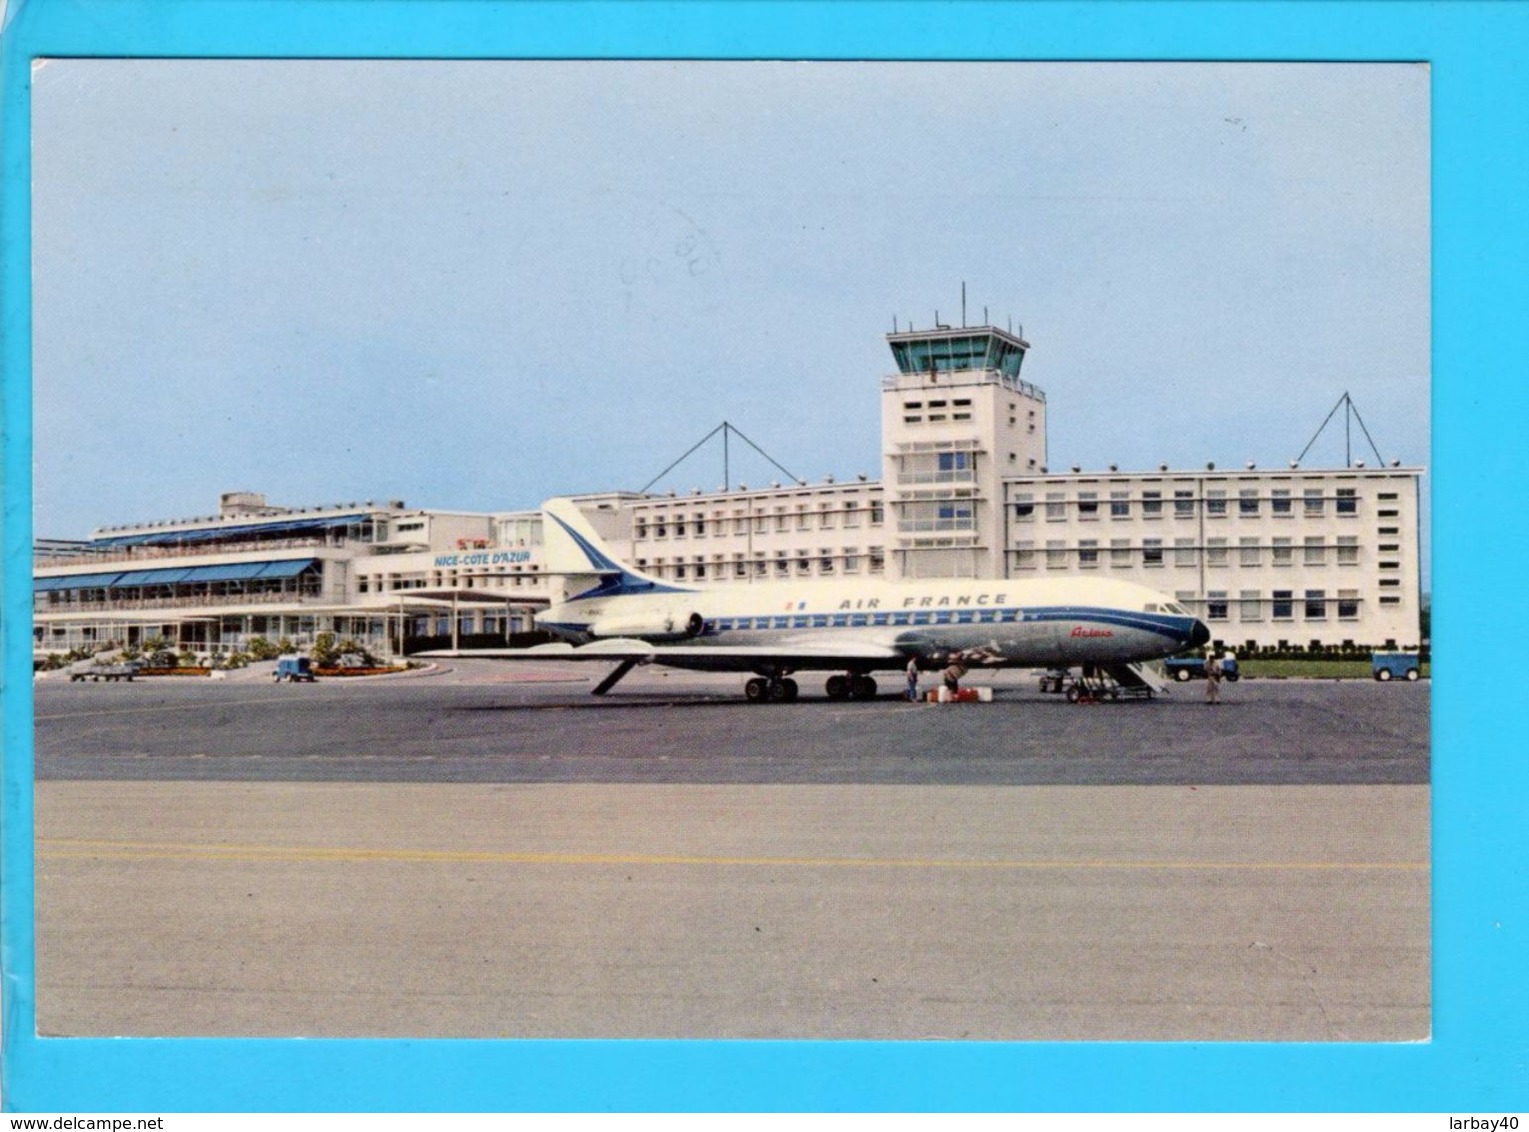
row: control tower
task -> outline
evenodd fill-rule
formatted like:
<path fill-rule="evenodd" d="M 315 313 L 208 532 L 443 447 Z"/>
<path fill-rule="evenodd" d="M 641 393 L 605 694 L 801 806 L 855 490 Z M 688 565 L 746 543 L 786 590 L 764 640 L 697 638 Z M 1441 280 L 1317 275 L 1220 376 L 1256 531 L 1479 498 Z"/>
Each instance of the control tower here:
<path fill-rule="evenodd" d="M 909 577 L 1004 577 L 1003 477 L 1038 473 L 1046 464 L 1045 393 L 1019 377 L 1029 344 L 1019 336 L 990 326 L 956 328 L 938 324 L 933 330 L 896 332 L 886 335 L 898 371 L 882 379 L 883 486 L 889 518 L 889 576 Z"/>

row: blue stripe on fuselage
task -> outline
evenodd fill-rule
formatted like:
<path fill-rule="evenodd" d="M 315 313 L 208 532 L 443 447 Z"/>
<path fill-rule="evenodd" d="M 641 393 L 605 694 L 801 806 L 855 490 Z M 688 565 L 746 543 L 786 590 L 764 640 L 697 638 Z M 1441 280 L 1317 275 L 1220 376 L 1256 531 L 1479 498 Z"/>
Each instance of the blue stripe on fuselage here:
<path fill-rule="evenodd" d="M 909 615 L 904 618 L 893 618 L 884 624 L 888 627 L 929 627 L 949 625 L 1011 624 L 1072 621 L 1104 624 L 1153 633 L 1175 641 L 1189 642 L 1196 620 L 1188 616 L 1139 613 L 1104 607 L 997 607 L 981 612 L 992 612 L 993 620 L 955 621 L 953 609 L 909 610 L 895 611 Z M 804 613 L 789 617 L 758 615 L 738 615 L 725 619 L 707 619 L 704 636 L 717 636 L 746 627 L 749 631 L 840 627 L 829 624 L 840 615 Z M 580 596 L 600 597 L 626 593 L 691 591 L 652 588 L 623 590 L 611 580 L 605 580 L 601 588 Z M 552 631 L 587 632 L 588 624 L 543 623 L 543 627 Z M 636 579 L 630 579 L 635 586 L 651 585 Z M 935 617 L 940 613 L 948 614 L 944 620 Z M 863 627 L 852 622 L 850 628 Z"/>

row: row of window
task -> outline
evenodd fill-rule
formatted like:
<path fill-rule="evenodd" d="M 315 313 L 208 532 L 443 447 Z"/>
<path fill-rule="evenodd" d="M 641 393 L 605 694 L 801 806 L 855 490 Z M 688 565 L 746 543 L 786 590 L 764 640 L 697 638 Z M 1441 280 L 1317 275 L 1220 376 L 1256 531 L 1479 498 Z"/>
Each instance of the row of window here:
<path fill-rule="evenodd" d="M 711 517 L 698 513 L 688 518 L 683 515 L 644 517 L 636 518 L 634 532 L 636 540 L 716 536 L 749 534 L 751 521 L 754 533 L 783 532 L 793 529 L 800 531 L 816 529 L 859 528 L 862 516 L 866 516 L 869 525 L 876 526 L 884 522 L 883 504 L 877 499 L 863 508 L 855 501 L 822 504 L 816 511 L 800 504 L 793 512 L 778 506 L 773 514 L 735 515 L 729 518 L 717 515 Z"/>
<path fill-rule="evenodd" d="M 1235 607 L 1238 621 L 1246 624 L 1261 623 L 1266 620 L 1278 622 L 1295 620 L 1298 609 L 1303 620 L 1310 622 L 1325 622 L 1335 616 L 1339 621 L 1359 620 L 1361 600 L 1357 590 L 1340 590 L 1332 597 L 1324 589 L 1307 589 L 1299 595 L 1294 590 L 1274 590 L 1267 599 L 1259 590 L 1242 590 L 1234 597 L 1226 591 L 1209 590 L 1203 603 L 1203 616 L 1208 623 L 1232 621 L 1231 611 Z M 1180 593 L 1178 598 L 1186 604 L 1200 604 L 1192 594 Z M 1388 602 L 1383 596 L 1382 604 L 1397 604 L 1396 600 Z"/>
<path fill-rule="evenodd" d="M 1080 540 L 1074 547 L 1061 540 L 1050 540 L 1040 549 L 1034 541 L 1016 540 L 1015 563 L 1019 569 L 1035 569 L 1039 551 L 1043 548 L 1048 568 L 1064 568 L 1074 556 L 1080 568 L 1097 567 L 1102 549 L 1107 549 L 1111 566 L 1130 566 L 1138 561 L 1147 566 L 1165 566 L 1171 551 L 1172 566 L 1199 566 L 1202 553 L 1207 566 L 1230 566 L 1233 548 L 1239 565 L 1254 567 L 1264 565 L 1266 552 L 1272 566 L 1293 566 L 1297 547 L 1291 538 L 1274 538 L 1268 545 L 1255 538 L 1244 538 L 1234 547 L 1225 539 L 1210 539 L 1203 547 L 1191 539 L 1179 539 L 1169 548 L 1159 539 L 1145 539 L 1138 545 L 1126 539 L 1112 540 L 1107 548 L 1102 548 L 1097 540 Z M 1358 536 L 1338 536 L 1335 543 L 1327 543 L 1323 536 L 1308 536 L 1300 546 L 1304 566 L 1326 566 L 1330 549 L 1339 565 L 1359 565 L 1360 555 Z M 1381 571 L 1400 571 L 1399 543 L 1379 543 L 1377 566 Z M 1383 557 L 1387 554 L 1399 554 L 1396 558 Z"/>
<path fill-rule="evenodd" d="M 1168 514 L 1179 519 L 1197 518 L 1202 507 L 1207 518 L 1222 518 L 1234 513 L 1247 518 L 1262 516 L 1265 503 L 1269 514 L 1278 517 L 1293 517 L 1297 498 L 1287 489 L 1274 489 L 1264 496 L 1258 488 L 1246 488 L 1231 498 L 1225 490 L 1209 489 L 1204 496 L 1197 496 L 1193 489 L 1175 490 L 1170 498 L 1159 491 L 1143 491 L 1135 497 L 1129 490 L 1111 491 L 1103 500 L 1098 492 L 1079 492 L 1073 497 L 1064 492 L 1046 492 L 1040 503 L 1047 521 L 1066 521 L 1070 507 L 1081 521 L 1096 520 L 1104 513 L 1113 519 L 1131 518 L 1135 506 L 1143 517 L 1155 518 Z M 1339 487 L 1330 497 L 1320 488 L 1305 489 L 1300 498 L 1303 515 L 1311 519 L 1326 515 L 1329 502 L 1335 515 L 1355 517 L 1358 513 L 1357 489 Z M 1035 493 L 1016 493 L 1013 497 L 1013 516 L 1017 522 L 1034 521 L 1038 506 Z M 1395 507 L 1378 508 L 1379 518 L 1397 517 L 1400 513 Z M 1382 493 L 1378 498 L 1383 502 L 1396 499 L 1395 493 Z"/>
<path fill-rule="evenodd" d="M 729 563 L 717 556 L 709 562 L 699 556 L 689 561 L 639 558 L 636 562 L 638 568 L 657 577 L 678 580 L 724 580 L 730 576 L 736 579 L 775 577 L 880 574 L 885 572 L 885 555 L 882 547 L 870 547 L 864 553 L 851 547 L 839 552 L 824 547 L 815 554 L 807 550 L 800 550 L 789 556 L 786 551 L 777 551 L 773 559 L 757 558 L 746 560 L 738 554 Z"/>

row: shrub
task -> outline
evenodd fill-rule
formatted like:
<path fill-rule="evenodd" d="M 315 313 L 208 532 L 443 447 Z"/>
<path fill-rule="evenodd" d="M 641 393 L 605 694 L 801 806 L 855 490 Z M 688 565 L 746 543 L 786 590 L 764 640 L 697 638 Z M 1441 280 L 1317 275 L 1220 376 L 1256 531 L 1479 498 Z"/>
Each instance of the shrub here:
<path fill-rule="evenodd" d="M 259 660 L 271 660 L 277 658 L 283 651 L 279 643 L 274 645 L 264 636 L 255 636 L 248 640 L 244 652 L 250 659 Z M 243 655 L 237 653 L 233 655 Z"/>

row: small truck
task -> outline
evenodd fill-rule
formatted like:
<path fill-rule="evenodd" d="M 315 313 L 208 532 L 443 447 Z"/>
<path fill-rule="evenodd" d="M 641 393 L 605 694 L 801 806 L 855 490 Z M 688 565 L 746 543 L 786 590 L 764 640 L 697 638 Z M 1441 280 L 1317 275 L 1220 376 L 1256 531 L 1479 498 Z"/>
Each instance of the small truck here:
<path fill-rule="evenodd" d="M 1386 682 L 1396 678 L 1414 681 L 1420 678 L 1420 658 L 1417 652 L 1396 651 L 1394 652 L 1374 652 L 1371 658 L 1373 676 L 1377 681 Z"/>
<path fill-rule="evenodd" d="M 273 679 L 277 682 L 315 682 L 316 678 L 312 670 L 311 661 L 309 657 L 280 657 L 273 672 Z"/>

